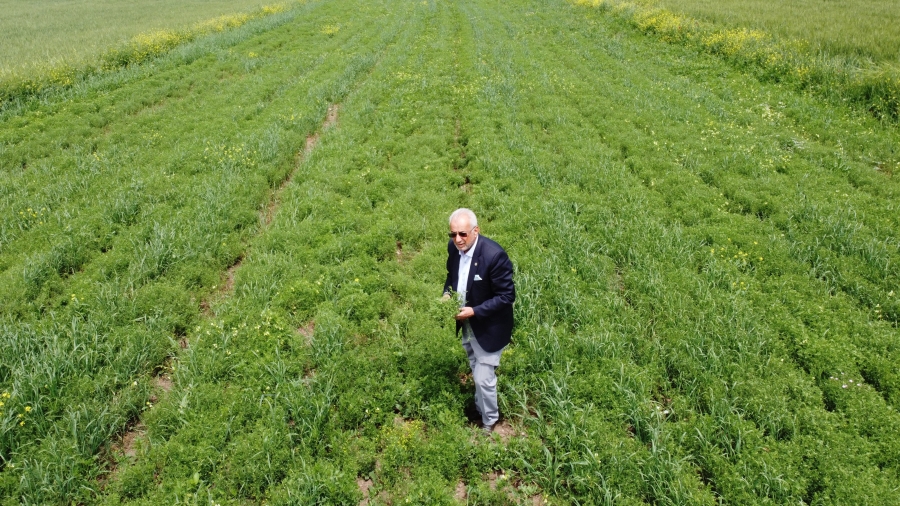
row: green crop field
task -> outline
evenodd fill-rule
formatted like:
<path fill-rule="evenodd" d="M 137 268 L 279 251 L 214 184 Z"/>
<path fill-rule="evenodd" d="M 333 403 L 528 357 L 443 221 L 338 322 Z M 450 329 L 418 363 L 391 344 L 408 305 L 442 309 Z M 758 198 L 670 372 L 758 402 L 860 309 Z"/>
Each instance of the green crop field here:
<path fill-rule="evenodd" d="M 179 46 L 157 59 L 90 76 L 78 84 L 12 103 L 0 112 L 0 454 L 1 504 L 562 504 L 898 504 L 900 476 L 900 243 L 899 126 L 859 106 L 758 78 L 721 56 L 659 40 L 608 11 L 554 0 L 312 1 Z M 441 297 L 448 214 L 461 205 L 478 211 L 482 232 L 505 246 L 516 268 L 516 330 L 498 371 L 503 430 L 488 438 L 464 420 L 464 408 L 473 393 L 466 360 Z"/>
<path fill-rule="evenodd" d="M 161 0 L 133 2 L 110 0 L 75 1 L 71 0 L 0 0 L 0 35 L 0 75 L 27 72 L 51 62 L 74 64 L 93 58 L 102 51 L 122 44 L 138 34 L 160 30 L 185 29 L 191 25 L 214 17 L 259 9 L 264 2 L 257 0 L 193 0 L 185 1 Z"/>
<path fill-rule="evenodd" d="M 866 58 L 895 65 L 900 64 L 900 31 L 895 28 L 900 25 L 900 4 L 892 0 L 856 0 L 844 2 L 836 2 L 828 0 L 792 0 L 777 2 L 762 0 L 657 0 L 657 4 L 668 9 L 718 23 L 762 29 L 781 36 L 804 40 L 810 43 L 811 49 L 841 55 Z"/>

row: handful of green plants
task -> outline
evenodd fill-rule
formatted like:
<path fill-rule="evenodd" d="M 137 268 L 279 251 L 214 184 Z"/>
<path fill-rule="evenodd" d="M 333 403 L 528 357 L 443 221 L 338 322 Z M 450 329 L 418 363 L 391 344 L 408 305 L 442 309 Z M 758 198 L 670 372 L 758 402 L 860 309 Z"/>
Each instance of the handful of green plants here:
<path fill-rule="evenodd" d="M 452 291 L 439 298 L 433 299 L 429 305 L 428 310 L 429 317 L 440 324 L 441 328 L 446 328 L 447 325 L 455 322 L 455 317 L 459 312 L 463 299 L 462 294 Z"/>

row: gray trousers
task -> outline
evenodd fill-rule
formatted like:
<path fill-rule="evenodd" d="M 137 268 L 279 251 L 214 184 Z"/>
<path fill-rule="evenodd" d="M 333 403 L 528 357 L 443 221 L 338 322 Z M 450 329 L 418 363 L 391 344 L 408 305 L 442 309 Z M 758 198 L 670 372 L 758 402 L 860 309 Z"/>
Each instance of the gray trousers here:
<path fill-rule="evenodd" d="M 494 425 L 499 419 L 499 411 L 497 397 L 497 380 L 494 369 L 499 366 L 502 349 L 495 352 L 488 352 L 482 349 L 475 338 L 470 326 L 467 321 L 463 326 L 462 345 L 467 354 L 475 385 L 475 405 L 482 418 L 482 423 L 487 426 Z"/>

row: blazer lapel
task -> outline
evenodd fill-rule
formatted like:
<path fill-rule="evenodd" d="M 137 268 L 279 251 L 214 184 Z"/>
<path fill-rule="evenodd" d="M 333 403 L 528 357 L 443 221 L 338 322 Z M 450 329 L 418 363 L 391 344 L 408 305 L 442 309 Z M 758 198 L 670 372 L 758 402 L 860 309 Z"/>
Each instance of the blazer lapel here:
<path fill-rule="evenodd" d="M 474 277 L 476 274 L 478 265 L 481 261 L 481 254 L 483 243 L 480 237 L 476 244 L 473 252 L 472 259 L 469 269 L 467 283 L 467 292 L 471 292 L 474 286 Z"/>
<path fill-rule="evenodd" d="M 459 279 L 459 268 L 460 256 L 454 245 L 453 249 L 453 253 L 450 254 L 450 261 L 449 263 L 451 288 L 455 291 L 458 285 Z M 450 246 L 453 246 L 451 241 Z"/>

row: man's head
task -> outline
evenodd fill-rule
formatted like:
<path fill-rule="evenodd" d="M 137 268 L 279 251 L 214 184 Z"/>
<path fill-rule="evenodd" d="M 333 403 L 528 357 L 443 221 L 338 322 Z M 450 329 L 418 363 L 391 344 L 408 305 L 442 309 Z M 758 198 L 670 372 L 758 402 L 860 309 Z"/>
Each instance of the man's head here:
<path fill-rule="evenodd" d="M 450 237 L 459 251 L 468 251 L 474 244 L 479 232 L 479 228 L 477 224 L 477 218 L 472 210 L 464 208 L 455 210 L 449 217 Z"/>

